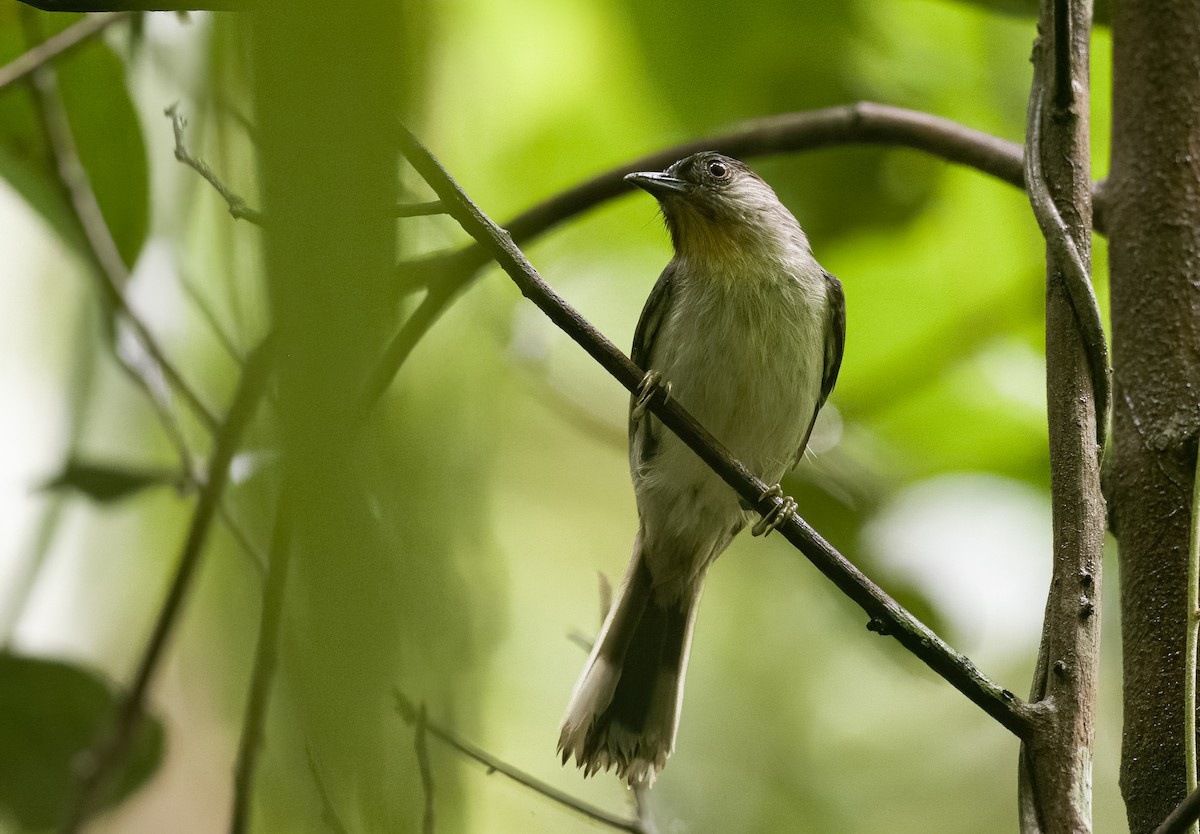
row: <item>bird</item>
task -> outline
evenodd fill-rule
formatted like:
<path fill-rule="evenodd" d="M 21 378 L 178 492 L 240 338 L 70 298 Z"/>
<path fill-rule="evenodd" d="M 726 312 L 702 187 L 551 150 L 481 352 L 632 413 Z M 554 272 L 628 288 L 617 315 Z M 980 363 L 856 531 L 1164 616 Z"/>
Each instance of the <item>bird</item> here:
<path fill-rule="evenodd" d="M 661 172 L 631 172 L 625 179 L 656 197 L 675 252 L 650 293 L 635 329 L 631 358 L 646 374 L 629 401 L 629 460 L 639 520 L 628 568 L 573 691 L 561 725 L 558 747 L 564 766 L 573 757 L 586 776 L 611 769 L 631 786 L 651 786 L 674 749 L 697 608 L 708 569 L 756 512 L 647 409 L 654 397 L 675 399 L 757 476 L 779 500 L 775 511 L 755 524 L 753 534 L 768 534 L 797 508 L 777 484 L 803 455 L 817 415 L 837 381 L 845 343 L 845 302 L 841 282 L 817 263 L 803 229 L 765 181 L 741 161 L 711 150 L 684 157 Z"/>

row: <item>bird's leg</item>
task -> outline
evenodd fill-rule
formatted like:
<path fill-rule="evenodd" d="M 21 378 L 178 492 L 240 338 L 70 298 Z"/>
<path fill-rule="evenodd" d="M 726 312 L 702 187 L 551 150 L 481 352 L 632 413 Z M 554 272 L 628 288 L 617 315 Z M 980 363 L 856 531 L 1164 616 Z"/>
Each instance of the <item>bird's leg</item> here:
<path fill-rule="evenodd" d="M 662 390 L 663 394 L 663 402 L 669 401 L 671 397 L 671 382 L 662 380 L 660 372 L 653 370 L 648 370 L 639 385 L 636 394 L 636 398 L 630 414 L 631 418 L 634 422 L 640 421 L 656 391 Z"/>
<path fill-rule="evenodd" d="M 779 498 L 783 500 L 766 514 L 761 517 L 751 530 L 753 536 L 766 536 L 783 524 L 790 515 L 797 509 L 798 505 L 794 498 L 783 494 L 781 485 L 775 484 L 763 492 L 760 497 L 760 501 L 770 496 Z"/>

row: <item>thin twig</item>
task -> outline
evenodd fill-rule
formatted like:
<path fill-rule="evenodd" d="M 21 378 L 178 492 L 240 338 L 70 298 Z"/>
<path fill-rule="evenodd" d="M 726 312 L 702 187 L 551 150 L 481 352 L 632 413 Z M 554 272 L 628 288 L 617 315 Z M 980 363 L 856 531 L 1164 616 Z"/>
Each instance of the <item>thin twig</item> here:
<path fill-rule="evenodd" d="M 616 815 L 578 799 L 500 760 L 478 747 L 460 738 L 451 732 L 430 721 L 426 721 L 426 729 L 428 733 L 466 756 L 485 766 L 489 772 L 497 772 L 562 806 L 613 828 L 635 834 L 649 834 L 637 820 L 631 820 Z M 423 707 L 418 707 L 398 690 L 394 690 L 397 712 L 409 726 L 416 724 Z"/>
<path fill-rule="evenodd" d="M 273 351 L 267 340 L 251 354 L 240 379 L 227 416 L 217 431 L 209 466 L 167 596 L 160 609 L 155 625 L 144 649 L 132 682 L 122 698 L 112 722 L 84 760 L 79 779 L 62 830 L 63 834 L 77 832 L 92 812 L 122 759 L 140 722 L 148 692 L 199 566 L 212 522 L 228 479 L 230 464 L 245 429 L 265 387 Z"/>
<path fill-rule="evenodd" d="M 230 358 L 240 366 L 243 362 L 242 352 L 221 324 L 211 305 L 203 296 L 199 289 L 190 281 L 185 278 L 178 281 L 189 299 L 199 312 L 218 342 Z"/>
<path fill-rule="evenodd" d="M 358 405 L 361 414 L 366 415 L 381 398 L 412 351 L 448 306 L 450 301 L 464 286 L 457 280 L 444 278 L 428 285 L 425 298 L 409 316 L 400 330 L 387 346 L 366 380 Z M 453 275 L 453 271 L 449 270 L 444 274 Z"/>
<path fill-rule="evenodd" d="M 1041 136 L 1041 113 L 1044 91 L 1041 85 L 1035 85 L 1030 97 L 1027 122 L 1028 148 L 1033 150 L 1025 154 L 1026 175 L 1030 200 L 1035 216 L 1052 255 L 1061 272 L 1078 321 L 1087 357 L 1093 390 L 1097 405 L 1096 416 L 1097 454 L 1102 456 L 1105 445 L 1112 405 L 1111 376 L 1108 348 L 1103 329 L 1099 307 L 1088 269 L 1047 187 L 1040 158 Z"/>
<path fill-rule="evenodd" d="M 426 708 L 423 703 L 420 707 L 416 720 L 414 739 L 414 747 L 420 774 L 424 799 L 423 834 L 435 834 L 435 817 L 434 784 L 427 743 L 428 720 Z"/>
<path fill-rule="evenodd" d="M 254 545 L 245 531 L 229 509 L 223 500 L 217 509 L 217 516 L 238 546 L 248 558 L 260 577 L 265 577 L 268 572 L 268 564 L 262 553 Z"/>
<path fill-rule="evenodd" d="M 314 780 L 322 806 L 322 821 L 336 834 L 349 834 L 348 830 L 338 815 L 321 775 L 315 755 L 310 747 L 306 747 L 306 750 L 310 772 Z"/>
<path fill-rule="evenodd" d="M 285 505 L 282 499 L 276 510 L 276 518 L 265 585 L 255 658 L 235 768 L 234 793 L 231 815 L 230 834 L 245 834 L 248 830 L 257 761 L 262 748 L 267 711 L 278 658 L 285 589 L 291 554 L 290 538 Z"/>
<path fill-rule="evenodd" d="M 868 613 L 872 630 L 892 636 L 935 671 L 1014 734 L 1024 738 L 1031 730 L 1037 708 L 1024 702 L 983 675 L 968 658 L 958 653 L 857 569 L 794 512 L 777 529 L 824 574 Z M 484 245 L 525 295 L 631 393 L 640 385 L 645 373 L 546 284 L 505 230 L 501 229 L 476 206 L 435 159 L 409 132 L 401 127 L 398 134 L 402 150 L 416 171 L 429 183 L 467 233 Z M 654 400 L 650 410 L 763 516 L 776 510 L 782 500 L 773 496 L 766 485 L 737 460 L 674 399 Z"/>
<path fill-rule="evenodd" d="M 61 57 L 98 35 L 111 26 L 129 19 L 132 15 L 128 11 L 119 13 L 91 15 L 23 53 L 0 69 L 0 91 L 32 74 L 40 68 Z"/>
<path fill-rule="evenodd" d="M 147 327 L 128 305 L 124 296 L 124 288 L 129 279 L 129 273 L 105 220 L 80 158 L 52 68 L 43 65 L 32 72 L 31 81 L 60 179 L 88 245 L 86 253 L 91 261 L 100 291 L 105 301 L 130 327 L 137 341 L 165 378 L 210 432 L 216 429 L 218 422 L 168 358 Z M 132 363 L 122 358 L 118 352 L 117 359 L 134 380 L 146 390 L 168 430 L 177 429 L 169 403 L 161 402 L 154 383 Z"/>
<path fill-rule="evenodd" d="M 264 213 L 249 206 L 243 198 L 224 183 L 205 161 L 194 156 L 187 150 L 184 135 L 187 123 L 185 118 L 178 110 L 178 104 L 173 104 L 164 109 L 164 114 L 172 120 L 175 146 L 174 153 L 176 160 L 191 168 L 213 187 L 227 204 L 229 212 L 235 219 L 243 219 L 255 225 L 262 226 L 267 221 Z M 396 218 L 406 218 L 446 214 L 445 208 L 440 200 L 410 203 L 398 203 L 394 210 Z M 253 128 L 246 119 L 243 126 L 253 135 Z M 234 118 L 246 118 L 237 113 Z"/>
<path fill-rule="evenodd" d="M 1197 790 L 1197 731 L 1196 720 L 1197 698 L 1197 645 L 1200 640 L 1200 444 L 1198 444 L 1196 471 L 1193 486 L 1190 544 L 1189 548 L 1188 575 L 1187 627 L 1184 665 L 1184 725 L 1186 789 L 1190 794 Z M 1194 820 L 1189 827 L 1191 834 L 1200 833 L 1200 825 Z"/>
<path fill-rule="evenodd" d="M 173 104 L 164 109 L 164 113 L 172 122 L 175 146 L 174 153 L 176 160 L 190 167 L 212 186 L 227 204 L 230 215 L 236 219 L 243 219 L 255 225 L 261 226 L 265 223 L 263 213 L 248 206 L 244 199 L 223 183 L 206 162 L 193 156 L 188 152 L 184 140 L 184 131 L 186 127 L 186 119 L 178 110 L 178 104 Z"/>

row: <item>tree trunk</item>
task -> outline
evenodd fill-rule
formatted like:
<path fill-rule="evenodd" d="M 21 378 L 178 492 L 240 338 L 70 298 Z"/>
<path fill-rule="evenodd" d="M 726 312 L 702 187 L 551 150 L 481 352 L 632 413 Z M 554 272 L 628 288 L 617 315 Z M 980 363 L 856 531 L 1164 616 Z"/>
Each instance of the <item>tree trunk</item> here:
<path fill-rule="evenodd" d="M 1124 663 L 1124 729 L 1121 782 L 1131 834 L 1150 833 L 1185 795 L 1183 694 L 1188 548 L 1200 389 L 1200 201 L 1200 5 L 1193 0 L 1129 0 L 1115 4 L 1112 165 L 1108 186 L 1115 399 L 1111 471 L 1105 475 L 1113 507 L 1112 524 L 1120 545 L 1120 581 Z"/>

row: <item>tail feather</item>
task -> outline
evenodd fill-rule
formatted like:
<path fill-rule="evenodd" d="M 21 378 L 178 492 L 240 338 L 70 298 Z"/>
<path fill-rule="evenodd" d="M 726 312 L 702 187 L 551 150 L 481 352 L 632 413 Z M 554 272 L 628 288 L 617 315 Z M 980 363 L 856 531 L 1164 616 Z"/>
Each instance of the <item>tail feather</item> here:
<path fill-rule="evenodd" d="M 615 767 L 618 776 L 631 784 L 652 783 L 674 746 L 699 587 L 685 599 L 665 601 L 654 589 L 651 574 L 641 553 L 639 541 L 617 600 L 607 616 L 563 719 L 558 747 L 565 763 L 573 756 L 586 775 Z"/>

